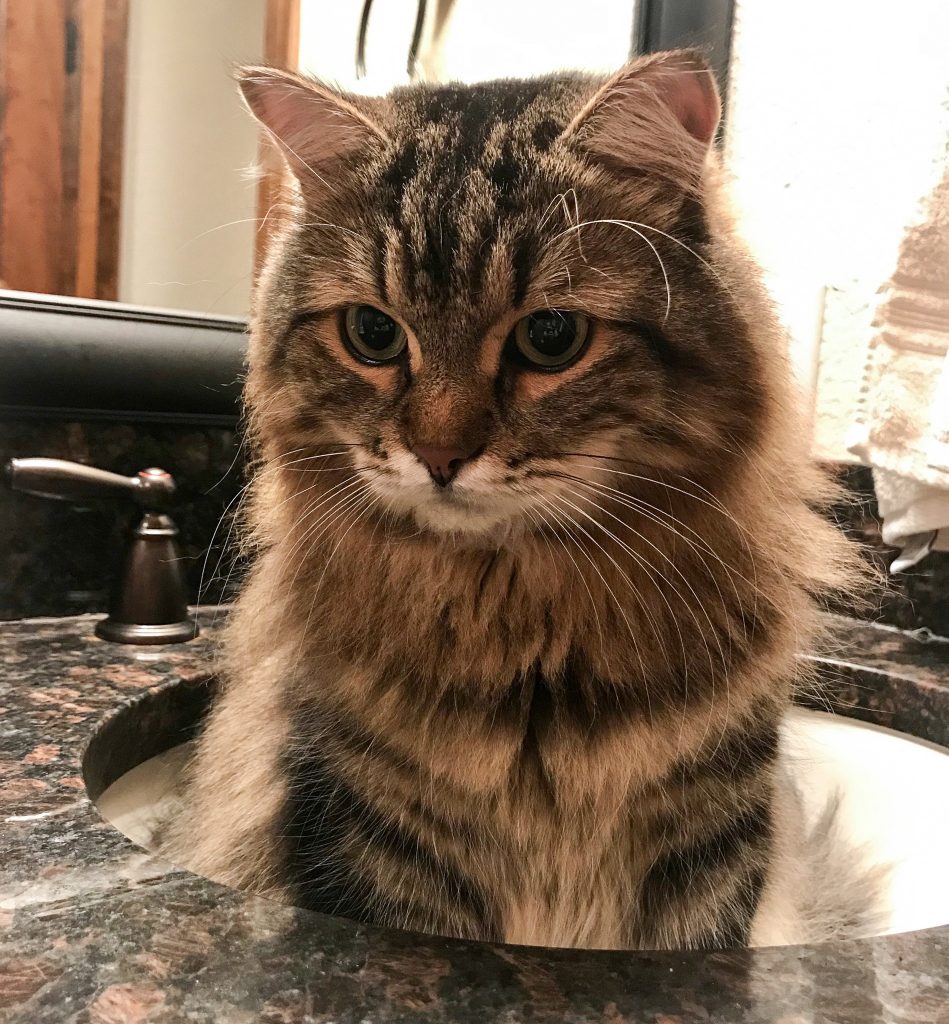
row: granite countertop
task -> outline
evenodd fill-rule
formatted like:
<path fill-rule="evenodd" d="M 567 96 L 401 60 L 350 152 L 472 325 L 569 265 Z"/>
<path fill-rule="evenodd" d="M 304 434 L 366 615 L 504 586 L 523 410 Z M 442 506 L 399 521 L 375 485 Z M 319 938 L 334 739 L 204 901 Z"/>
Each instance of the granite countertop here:
<path fill-rule="evenodd" d="M 93 637 L 94 617 L 0 623 L 0 1021 L 37 1023 L 69 1021 L 108 1024 L 182 1021 L 348 1024 L 386 1022 L 669 1024 L 875 1024 L 949 1024 L 949 927 L 831 945 L 699 953 L 584 952 L 490 946 L 392 932 L 286 907 L 220 886 L 152 858 L 102 820 L 89 798 L 129 766 L 183 738 L 207 699 L 213 628 L 192 644 L 141 649 L 109 644 Z M 949 745 L 949 643 L 838 619 L 841 641 L 828 675 L 830 700 L 847 713 Z"/>

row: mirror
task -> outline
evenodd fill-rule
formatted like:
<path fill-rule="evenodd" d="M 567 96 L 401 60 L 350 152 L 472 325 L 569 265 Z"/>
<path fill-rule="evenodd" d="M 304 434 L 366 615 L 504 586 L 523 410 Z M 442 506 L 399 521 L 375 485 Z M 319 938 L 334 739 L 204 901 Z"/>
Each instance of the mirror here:
<path fill-rule="evenodd" d="M 6 0 L 0 7 L 0 284 L 7 288 L 241 318 L 248 314 L 254 277 L 279 214 L 280 173 L 257 174 L 263 146 L 230 78 L 234 63 L 262 61 L 315 73 L 346 88 L 377 95 L 414 78 L 436 81 L 528 76 L 564 68 L 604 71 L 617 68 L 631 52 L 698 44 L 709 55 L 723 87 L 727 112 L 720 147 L 740 230 L 762 268 L 788 335 L 789 354 L 802 389 L 812 400 L 815 452 L 828 461 L 854 461 L 850 433 L 880 288 L 893 274 L 904 235 L 939 179 L 945 147 L 947 67 L 940 43 L 949 29 L 949 7 L 937 0 L 919 0 L 920 16 L 905 22 L 900 46 L 893 47 L 891 4 L 867 4 L 856 17 L 849 4 L 758 4 L 729 0 L 314 0 Z M 802 54 L 809 54 L 806 74 L 800 74 Z"/>
<path fill-rule="evenodd" d="M 0 277 L 7 288 L 222 314 L 246 315 L 252 280 L 257 188 L 241 172 L 254 163 L 257 133 L 236 101 L 227 66 L 232 59 L 263 60 L 267 0 L 161 0 L 11 0 L 3 5 L 0 38 L 0 107 L 3 111 L 3 157 L 0 196 Z"/>
<path fill-rule="evenodd" d="M 279 179 L 254 173 L 261 146 L 255 127 L 240 103 L 230 74 L 234 63 L 264 62 L 311 71 L 354 90 L 380 93 L 409 80 L 408 53 L 415 47 L 414 77 L 474 79 L 539 73 L 561 67 L 616 68 L 630 53 L 635 0 L 589 0 L 583 17 L 568 30 L 562 17 L 574 8 L 538 0 L 511 4 L 493 0 L 369 0 L 136 0 L 8 0 L 0 6 L 0 113 L 3 140 L 0 170 L 0 287 L 223 316 L 247 316 L 255 271 L 274 221 Z M 360 26 L 363 30 L 361 74 L 355 69 Z"/>

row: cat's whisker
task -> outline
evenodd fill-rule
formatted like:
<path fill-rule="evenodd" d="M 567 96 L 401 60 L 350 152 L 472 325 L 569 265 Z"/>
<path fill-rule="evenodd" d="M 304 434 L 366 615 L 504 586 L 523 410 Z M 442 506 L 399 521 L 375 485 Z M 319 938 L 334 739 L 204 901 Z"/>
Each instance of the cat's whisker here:
<path fill-rule="evenodd" d="M 686 428 L 686 434 L 693 429 L 693 425 L 684 417 L 667 408 L 663 414 L 670 419 L 679 423 Z M 716 437 L 716 447 L 722 451 L 726 452 L 733 455 L 739 454 L 721 439 L 721 437 Z"/>
<path fill-rule="evenodd" d="M 282 210 L 286 216 L 291 215 L 290 210 L 290 206 L 278 190 L 269 203 L 267 210 L 257 227 L 256 232 L 258 238 L 258 242 L 267 240 L 267 234 L 269 230 L 272 217 L 277 210 Z"/>
<path fill-rule="evenodd" d="M 639 480 L 646 483 L 658 485 L 699 500 L 698 496 L 669 484 L 660 479 L 617 469 L 610 470 L 618 475 Z M 637 459 L 625 457 L 586 452 L 575 452 L 563 451 L 556 454 L 561 457 L 583 458 L 624 463 L 637 463 Z M 701 487 L 711 500 L 702 502 L 726 516 L 732 516 L 729 512 L 715 495 Z M 696 483 L 688 478 L 681 478 L 691 483 Z M 735 525 L 742 529 L 741 525 L 735 521 Z"/>
<path fill-rule="evenodd" d="M 617 475 L 638 480 L 645 483 L 662 487 L 696 501 L 722 515 L 735 527 L 742 539 L 750 559 L 755 581 L 758 579 L 752 547 L 752 538 L 748 537 L 748 529 L 709 491 L 690 478 L 680 477 L 683 481 L 697 487 L 707 495 L 709 500 L 660 479 L 617 469 L 611 467 L 608 471 Z M 635 462 L 635 460 L 618 457 L 586 453 L 560 452 L 561 457 L 596 459 L 623 462 Z"/>
<path fill-rule="evenodd" d="M 248 445 L 248 439 L 246 435 L 241 436 L 235 453 L 230 463 L 225 471 L 217 481 L 202 492 L 206 496 L 218 488 L 231 473 L 234 469 Z"/>
<path fill-rule="evenodd" d="M 228 504 L 218 520 L 206 553 L 201 573 L 198 592 L 199 603 L 206 587 L 220 580 L 218 574 L 223 560 L 230 548 L 231 540 L 244 503 L 257 480 L 251 480 L 241 488 Z M 212 574 L 205 584 L 207 565 L 218 532 L 236 500 L 237 504 L 230 516 L 230 522 L 227 535 L 223 544 Z M 275 463 L 303 450 L 303 448 L 297 448 L 274 457 L 257 466 L 257 477 L 271 469 L 275 468 Z M 233 557 L 222 587 L 222 594 L 226 594 L 233 574 L 240 560 L 242 551 L 238 551 Z M 246 445 L 248 439 L 244 437 L 231 465 L 231 469 L 240 454 L 241 448 Z M 274 398 L 263 407 L 268 409 Z M 217 622 L 217 612 L 213 621 Z"/>
<path fill-rule="evenodd" d="M 335 485 L 323 494 L 319 499 L 309 503 L 295 525 L 297 530 L 301 529 L 308 520 L 329 502 L 330 506 L 314 521 L 310 522 L 293 543 L 289 550 L 285 552 L 274 576 L 274 589 L 283 579 L 283 572 L 295 555 L 325 520 L 350 498 L 355 489 L 366 486 L 358 479 L 352 478 Z M 295 580 L 304 560 L 301 561 L 293 578 Z"/>
<path fill-rule="evenodd" d="M 543 213 L 536 226 L 538 232 L 542 229 L 549 219 L 552 212 L 560 201 L 561 197 L 559 192 L 548 204 Z"/>
<path fill-rule="evenodd" d="M 563 211 L 568 224 L 573 224 L 566 201 L 566 192 L 561 192 L 556 194 L 545 209 L 536 226 L 536 231 L 541 231 L 550 218 L 556 208 L 559 206 Z"/>
<path fill-rule="evenodd" d="M 237 503 L 238 509 L 244 496 L 252 485 L 252 481 L 239 489 L 232 497 L 225 507 L 215 526 L 204 557 L 200 574 L 195 612 L 195 622 L 199 613 L 202 599 L 206 590 L 215 580 L 222 561 L 229 547 L 234 527 L 235 517 L 232 517 L 229 529 L 211 577 L 206 582 L 206 574 L 209 561 L 220 529 L 232 507 Z"/>
<path fill-rule="evenodd" d="M 334 455 L 346 454 L 346 450 L 357 445 L 347 445 L 340 442 L 312 442 L 261 461 L 254 467 L 257 473 L 268 471 L 310 460 L 330 457 Z M 308 450 L 331 446 L 342 450 L 304 456 L 298 459 L 287 461 L 292 456 Z"/>
<path fill-rule="evenodd" d="M 734 575 L 750 586 L 753 584 L 738 570 L 725 561 L 707 542 L 704 537 L 673 514 L 664 510 L 637 496 L 610 486 L 599 481 L 592 481 L 570 474 L 566 474 L 571 480 L 593 488 L 602 493 L 607 493 L 615 500 L 641 512 L 645 516 L 671 532 L 700 553 L 708 554 L 720 564 L 730 577 Z M 687 538 L 682 530 L 691 535 Z"/>
<path fill-rule="evenodd" d="M 195 622 L 201 607 L 201 602 L 206 590 L 216 578 L 223 559 L 229 549 L 237 515 L 249 490 L 253 484 L 252 480 L 243 486 L 231 497 L 217 521 L 203 559 L 196 596 Z M 208 564 L 217 537 L 221 527 L 235 503 L 236 503 L 226 538 L 210 578 L 205 582 Z M 216 488 L 231 473 L 247 443 L 246 434 L 241 440 L 236 453 L 225 473 L 205 494 Z M 276 397 L 275 395 L 264 405 L 265 409 L 269 407 Z M 217 612 L 215 614 L 212 625 L 217 621 Z M 225 587 L 229 581 L 231 573 L 229 572 Z"/>
<path fill-rule="evenodd" d="M 273 467 L 273 471 L 284 471 L 297 474 L 309 474 L 313 475 L 329 473 L 354 472 L 355 468 L 350 462 L 339 465 L 327 465 L 319 467 L 314 467 L 310 465 L 299 466 L 294 463 L 288 463 L 282 466 Z M 311 463 L 323 458 L 339 457 L 348 454 L 347 452 L 333 452 L 323 456 L 313 456 L 297 461 L 303 463 Z"/>
<path fill-rule="evenodd" d="M 760 592 L 758 570 L 754 551 L 755 543 L 748 530 L 721 502 L 713 493 L 691 478 L 679 475 L 679 479 L 703 492 L 710 499 L 714 501 L 719 511 L 737 530 L 745 551 L 749 558 L 753 582 L 753 595 L 754 599 L 753 614 L 757 615 L 757 597 Z"/>
<path fill-rule="evenodd" d="M 599 511 L 627 529 L 648 546 L 664 561 L 688 589 L 705 618 L 710 631 L 716 640 L 724 671 L 727 676 L 729 662 L 722 647 L 718 632 L 709 615 L 707 610 L 692 585 L 681 570 L 665 552 L 629 523 L 610 512 L 588 495 L 584 495 L 574 490 L 570 491 L 581 500 L 586 500 Z M 695 612 L 685 600 L 674 585 L 670 584 L 674 592 L 693 616 L 700 633 L 703 633 L 702 625 L 695 616 Z M 712 578 L 724 608 L 724 600 L 716 581 Z M 633 550 L 629 549 L 629 554 L 634 554 Z M 668 608 L 671 615 L 673 609 Z"/>
<path fill-rule="evenodd" d="M 571 187 L 565 191 L 564 196 L 568 195 L 572 195 L 574 208 L 574 220 L 573 222 L 575 226 L 579 226 L 581 222 L 579 207 L 578 196 L 575 187 Z"/>
<path fill-rule="evenodd" d="M 734 609 L 742 609 L 744 600 L 735 580 L 736 575 L 751 587 L 752 585 L 741 573 L 734 570 L 712 550 L 684 535 L 666 520 L 658 517 L 647 509 L 632 503 L 628 503 L 617 495 L 605 495 L 590 484 L 584 482 L 583 486 L 594 490 L 594 492 L 632 510 L 645 519 L 681 540 L 700 562 L 706 577 L 714 588 L 722 608 L 731 622 L 734 618 L 727 614 L 728 606 L 718 580 L 718 575 L 705 557 L 706 552 L 717 562 L 724 573 L 734 599 Z M 750 640 L 746 619 L 742 613 L 738 621 L 743 640 L 747 644 Z M 731 654 L 732 638 L 729 632 L 727 640 Z"/>
<path fill-rule="evenodd" d="M 328 535 L 333 526 L 344 520 L 348 514 L 364 506 L 368 498 L 371 507 L 372 498 L 368 487 L 339 501 L 328 511 L 329 519 L 314 535 L 312 528 L 308 533 L 311 538 L 306 551 L 300 558 L 290 585 L 294 584 L 302 568 L 309 563 L 313 551 L 321 539 Z M 324 563 L 323 571 L 316 585 L 313 589 L 313 594 L 306 622 L 306 627 L 301 634 L 297 652 L 302 651 L 308 636 L 311 616 L 331 559 L 341 542 L 341 538 Z"/>
<path fill-rule="evenodd" d="M 330 501 L 330 506 L 319 516 L 307 525 L 306 529 L 297 539 L 284 557 L 281 567 L 285 566 L 323 524 L 331 525 L 333 517 L 352 500 L 368 491 L 368 486 L 358 478 L 352 478 L 337 485 L 324 495 L 320 500 L 309 506 L 296 525 L 298 529 L 317 511 Z M 290 584 L 294 583 L 300 570 L 307 559 L 301 558 Z M 325 531 L 320 530 L 317 537 Z M 308 550 L 312 550 L 312 544 Z"/>
<path fill-rule="evenodd" d="M 677 617 L 661 587 L 654 576 L 658 571 L 646 558 L 619 538 L 601 522 L 562 495 L 558 495 L 559 500 L 564 501 L 613 541 L 641 567 L 669 614 L 669 619 L 676 631 L 681 649 L 684 677 L 684 689 L 688 691 L 688 658 L 684 639 Z M 685 607 L 692 615 L 701 635 L 701 625 L 698 621 L 692 608 L 671 582 L 669 586 Z M 655 632 L 661 636 L 658 624 L 643 604 L 643 611 L 649 617 Z M 599 511 L 609 514 L 592 499 L 586 498 Z M 714 674 L 714 666 L 711 660 L 711 655 L 706 642 L 706 649 L 710 663 L 710 668 Z M 576 497 L 585 498 L 574 491 L 570 491 Z M 625 574 L 619 565 L 614 560 L 614 565 Z"/>
<path fill-rule="evenodd" d="M 578 254 L 581 259 L 586 265 L 587 261 L 582 244 L 582 234 L 580 230 L 580 218 L 577 194 L 575 188 L 570 187 L 562 195 L 565 217 L 568 223 L 572 225 L 576 230 L 575 235 Z M 571 219 L 570 213 L 566 201 L 567 194 L 572 194 L 574 206 L 575 218 Z"/>
<path fill-rule="evenodd" d="M 367 484 L 360 497 L 364 506 L 337 541 L 335 545 L 325 560 L 323 570 L 313 590 L 313 594 L 302 635 L 305 639 L 309 634 L 309 626 L 315 605 L 332 560 L 347 536 L 363 517 L 371 511 L 376 505 L 376 500 Z M 360 508 L 359 503 L 354 508 Z"/>
<path fill-rule="evenodd" d="M 224 553 L 230 546 L 232 534 L 236 527 L 238 520 L 238 512 L 240 507 L 239 505 L 231 519 L 227 536 L 222 547 L 222 555 L 215 567 L 214 574 L 209 581 L 209 585 L 220 580 L 217 574 Z M 236 556 L 232 559 L 226 575 L 223 579 L 221 588 L 222 594 L 226 594 L 230 585 L 232 577 L 240 560 L 241 553 L 240 549 Z M 275 510 L 280 508 L 290 498 L 286 498 L 275 506 Z M 305 493 L 315 488 L 318 484 L 313 484 L 300 493 Z M 245 492 L 250 485 L 244 488 Z"/>
<path fill-rule="evenodd" d="M 589 263 L 586 264 L 586 269 L 592 273 L 596 273 L 607 281 L 613 282 L 616 280 L 616 276 L 608 273 L 600 268 L 596 267 Z"/>
<path fill-rule="evenodd" d="M 608 471 L 614 474 L 665 488 L 670 494 L 675 493 L 691 499 L 723 516 L 736 529 L 736 536 L 749 559 L 751 578 L 750 583 L 752 595 L 752 616 L 755 621 L 759 615 L 758 600 L 759 594 L 765 593 L 761 585 L 758 565 L 755 555 L 755 548 L 760 547 L 744 525 L 728 510 L 714 494 L 690 478 L 680 476 L 684 483 L 690 484 L 703 492 L 707 497 L 702 496 L 655 478 L 620 470 L 610 466 Z M 615 462 L 624 462 L 633 461 L 614 456 L 599 456 L 576 453 L 563 453 L 568 455 Z M 785 579 L 783 585 L 788 593 L 790 585 Z M 777 578 L 784 579 L 778 573 Z M 773 572 L 768 576 L 776 576 Z"/>
<path fill-rule="evenodd" d="M 608 663 L 605 653 L 605 640 L 601 623 L 597 610 L 597 604 L 584 574 L 561 536 L 554 530 L 554 536 L 564 550 L 574 567 L 577 576 L 581 581 L 589 598 L 591 610 L 596 624 L 600 645 L 600 651 L 604 661 Z M 527 512 L 532 517 L 535 513 L 539 518 L 543 527 L 549 530 L 550 524 L 539 509 L 535 507 Z M 547 546 L 553 556 L 553 549 L 543 529 L 541 535 Z M 540 492 L 536 492 L 535 497 L 540 496 Z"/>
<path fill-rule="evenodd" d="M 589 481 L 572 474 L 556 474 L 636 512 L 640 515 L 681 539 L 697 555 L 718 593 L 724 606 L 724 599 L 715 576 L 704 555 L 708 554 L 722 567 L 731 586 L 737 607 L 741 607 L 742 600 L 735 581 L 735 577 L 756 590 L 755 585 L 736 569 L 724 561 L 705 541 L 697 532 L 676 517 L 637 497 L 596 481 Z M 748 639 L 747 629 L 742 622 L 744 637 Z M 695 539 L 686 536 L 681 530 L 691 533 Z"/>
<path fill-rule="evenodd" d="M 322 454 L 312 455 L 279 464 L 270 463 L 260 468 L 259 473 L 263 474 L 268 472 L 274 473 L 286 470 L 302 473 L 337 472 L 350 470 L 352 466 L 334 467 L 327 467 L 320 469 L 313 469 L 307 466 L 301 469 L 291 470 L 291 467 L 305 463 L 309 463 L 329 458 L 347 455 L 348 451 L 335 451 Z"/>
<path fill-rule="evenodd" d="M 250 223 L 258 223 L 266 220 L 266 216 L 260 217 L 243 218 L 224 223 L 208 229 L 190 238 L 182 244 L 181 249 L 212 234 L 230 227 Z"/>
<path fill-rule="evenodd" d="M 751 580 L 741 577 L 750 586 L 752 601 L 752 616 L 755 621 L 759 614 L 759 596 L 767 598 L 772 603 L 768 593 L 761 584 L 755 550 L 762 551 L 761 546 L 749 532 L 712 492 L 692 478 L 678 474 L 679 479 L 701 491 L 708 500 L 696 494 L 654 478 L 612 469 L 618 475 L 630 477 L 661 486 L 672 492 L 681 494 L 694 500 L 724 516 L 735 528 L 750 562 L 752 576 Z M 771 570 L 768 574 L 768 581 L 780 587 L 789 598 L 792 596 L 792 585 L 784 573 Z M 587 457 L 620 462 L 636 461 L 614 456 L 583 454 Z M 803 646 L 797 623 L 793 620 L 787 625 L 797 639 L 798 647 Z"/>
<path fill-rule="evenodd" d="M 584 221 L 567 229 L 555 238 L 574 232 L 579 236 L 582 228 L 598 224 L 612 224 L 636 234 L 652 251 L 659 265 L 663 278 L 666 295 L 666 306 L 663 318 L 663 324 L 667 321 L 671 311 L 671 290 L 669 278 L 665 264 L 657 248 L 649 238 L 629 223 L 607 219 L 599 220 Z"/>
<path fill-rule="evenodd" d="M 700 598 L 681 570 L 657 547 L 629 524 L 615 516 L 591 499 L 587 499 L 601 512 L 627 528 L 657 552 L 671 567 L 695 599 L 695 606 L 690 605 L 675 585 L 666 581 L 691 616 L 697 628 L 697 635 L 702 638 L 709 664 L 709 679 L 711 686 L 711 700 L 714 705 L 716 682 L 716 669 L 705 631 L 697 616 L 695 608 L 699 609 L 705 618 L 708 629 L 715 641 L 721 661 L 725 692 L 725 718 L 730 712 L 729 674 L 731 659 L 725 654 L 718 631 Z M 683 657 L 685 704 L 688 700 L 688 661 L 683 636 L 676 616 L 660 588 L 650 574 L 650 578 L 664 602 L 678 633 Z M 602 524 L 592 517 L 588 517 L 635 559 L 636 553 Z M 708 732 L 708 727 L 702 741 L 703 745 Z"/>
<path fill-rule="evenodd" d="M 755 559 L 751 540 L 746 540 L 745 547 L 750 559 L 754 582 L 752 589 L 752 615 L 757 619 L 759 595 L 772 604 L 766 589 L 758 585 L 758 569 Z M 793 599 L 793 586 L 786 572 L 772 569 L 768 574 L 768 582 L 781 588 L 789 600 Z M 801 635 L 797 621 L 793 618 L 788 624 L 796 639 L 796 646 L 800 649 L 805 649 L 807 645 Z M 793 521 L 786 513 L 780 500 L 776 496 L 773 503 L 779 512 L 783 514 L 788 521 L 792 521 L 795 529 L 800 530 L 799 524 Z M 765 489 L 774 496 L 774 490 L 767 484 Z M 689 481 L 704 491 L 695 481 Z"/>
<path fill-rule="evenodd" d="M 605 221 L 609 223 L 623 224 L 632 226 L 656 233 L 682 248 L 693 257 L 709 271 L 728 294 L 732 295 L 731 289 L 718 271 L 712 264 L 679 238 L 651 225 L 640 222 L 620 219 Z"/>
<path fill-rule="evenodd" d="M 242 507 L 255 482 L 251 480 L 240 488 L 227 504 L 216 524 L 207 548 L 200 573 L 197 595 L 196 616 L 199 609 L 206 587 L 217 581 L 222 561 L 229 550 L 234 530 Z M 208 563 L 219 531 L 233 506 L 235 510 L 231 514 L 227 535 L 210 578 L 205 582 Z M 237 554 L 232 560 L 221 593 L 225 594 L 235 567 L 239 559 Z M 238 450 L 225 476 L 231 472 L 239 457 L 242 449 L 247 443 L 246 435 L 241 440 Z M 216 623 L 218 614 L 216 611 L 212 624 Z M 269 401 L 264 408 L 269 407 Z"/>
<path fill-rule="evenodd" d="M 648 616 L 643 600 L 633 582 L 617 563 L 594 537 L 565 510 L 548 502 L 548 508 L 563 528 L 565 519 L 573 528 L 578 530 L 611 561 L 617 571 L 627 584 L 640 606 Z M 624 608 L 596 561 L 583 545 L 573 537 L 575 543 L 590 563 L 624 621 L 634 646 L 641 669 L 648 663 L 643 657 L 641 649 Z M 643 691 L 646 697 L 648 718 L 652 721 L 651 698 L 647 679 L 643 678 Z M 656 641 L 661 643 L 661 636 L 657 631 L 655 621 L 651 619 Z"/>

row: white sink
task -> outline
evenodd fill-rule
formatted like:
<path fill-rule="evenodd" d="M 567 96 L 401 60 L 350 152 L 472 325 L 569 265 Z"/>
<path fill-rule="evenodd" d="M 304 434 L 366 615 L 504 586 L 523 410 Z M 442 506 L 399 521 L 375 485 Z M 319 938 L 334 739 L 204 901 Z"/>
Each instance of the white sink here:
<path fill-rule="evenodd" d="M 890 891 L 891 915 L 885 933 L 949 924 L 949 764 L 949 750 L 883 728 L 828 714 L 795 709 L 787 716 L 783 741 L 787 755 L 793 759 L 808 814 L 815 819 L 835 792 L 840 792 L 840 829 L 854 841 L 866 847 L 871 860 L 891 866 Z M 110 786 L 96 802 L 101 814 L 134 842 L 148 849 L 156 824 L 175 811 L 179 777 L 193 745 L 187 742 L 137 766 Z"/>

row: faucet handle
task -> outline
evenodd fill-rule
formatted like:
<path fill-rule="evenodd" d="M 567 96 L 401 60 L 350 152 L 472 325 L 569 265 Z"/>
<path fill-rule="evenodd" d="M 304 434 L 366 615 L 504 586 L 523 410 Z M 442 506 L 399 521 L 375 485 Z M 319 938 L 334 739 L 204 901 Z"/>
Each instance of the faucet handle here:
<path fill-rule="evenodd" d="M 193 638 L 200 632 L 197 622 L 188 612 L 187 587 L 178 544 L 178 530 L 171 518 L 163 511 L 174 495 L 176 487 L 170 474 L 158 468 L 145 469 L 133 477 L 128 477 L 81 464 L 50 458 L 13 458 L 4 465 L 4 476 L 12 489 L 39 497 L 83 503 L 90 500 L 113 499 L 132 499 L 141 507 L 141 516 L 130 536 L 123 570 L 111 597 L 108 616 L 96 624 L 95 631 L 100 638 L 118 643 L 151 644 L 184 642 Z"/>
<path fill-rule="evenodd" d="M 12 458 L 5 464 L 4 471 L 9 486 L 15 490 L 41 497 L 74 502 L 109 499 L 133 499 L 145 510 L 160 510 L 169 504 L 175 493 L 176 485 L 171 475 L 162 469 L 152 468 L 143 470 L 131 478 L 86 465 L 52 458 Z"/>

